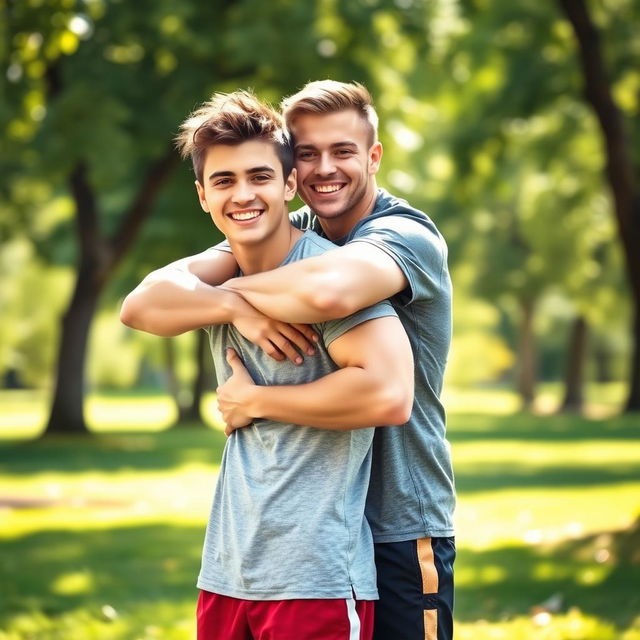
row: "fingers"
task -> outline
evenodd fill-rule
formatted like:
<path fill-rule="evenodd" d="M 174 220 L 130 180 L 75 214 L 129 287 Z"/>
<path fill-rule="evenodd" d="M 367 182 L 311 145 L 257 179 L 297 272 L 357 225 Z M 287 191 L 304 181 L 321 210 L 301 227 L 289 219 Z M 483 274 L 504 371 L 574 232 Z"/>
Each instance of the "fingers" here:
<path fill-rule="evenodd" d="M 303 324 L 291 323 L 290 326 L 294 328 L 304 336 L 312 346 L 319 341 L 320 338 L 312 326 L 308 324 Z"/>
<path fill-rule="evenodd" d="M 292 343 L 297 347 L 299 351 L 308 355 L 315 355 L 315 344 L 319 338 L 311 326 L 300 324 L 283 324 L 279 328 L 282 334 Z"/>
<path fill-rule="evenodd" d="M 267 354 L 276 360 L 281 361 L 286 358 L 296 365 L 302 364 L 303 358 L 301 354 L 314 355 L 316 351 L 314 345 L 318 341 L 318 337 L 313 329 L 307 325 L 292 325 L 285 323 L 279 323 L 274 327 L 273 332 L 269 337 L 268 344 L 261 346 Z"/>
<path fill-rule="evenodd" d="M 295 364 L 298 365 L 302 364 L 303 358 L 290 341 L 283 334 L 277 334 L 271 341 L 278 353 L 284 354 L 285 357 Z"/>
<path fill-rule="evenodd" d="M 244 366 L 241 360 L 236 352 L 233 348 L 226 348 L 226 359 L 228 363 L 231 367 L 235 374 L 238 370 L 245 370 Z"/>

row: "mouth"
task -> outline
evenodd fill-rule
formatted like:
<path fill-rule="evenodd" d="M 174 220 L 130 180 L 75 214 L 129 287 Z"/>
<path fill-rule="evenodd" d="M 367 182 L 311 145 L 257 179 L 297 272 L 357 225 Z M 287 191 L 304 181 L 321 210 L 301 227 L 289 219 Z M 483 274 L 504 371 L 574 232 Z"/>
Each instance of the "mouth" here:
<path fill-rule="evenodd" d="M 311 185 L 311 189 L 315 192 L 321 194 L 334 194 L 336 193 L 346 186 L 346 183 L 319 183 Z"/>
<path fill-rule="evenodd" d="M 230 212 L 227 216 L 236 222 L 245 223 L 255 220 L 263 214 L 264 210 L 260 209 L 252 209 L 248 210 L 239 210 Z"/>

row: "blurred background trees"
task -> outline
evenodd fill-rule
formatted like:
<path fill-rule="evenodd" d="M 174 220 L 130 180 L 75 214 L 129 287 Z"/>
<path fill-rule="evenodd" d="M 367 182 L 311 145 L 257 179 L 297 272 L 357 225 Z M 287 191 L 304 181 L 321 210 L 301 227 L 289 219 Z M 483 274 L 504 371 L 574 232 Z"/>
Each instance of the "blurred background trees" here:
<path fill-rule="evenodd" d="M 455 291 L 455 336 L 449 371 L 450 385 L 505 384 L 517 386 L 524 408 L 532 408 L 538 381 L 562 380 L 565 390 L 561 408 L 581 410 L 585 380 L 625 381 L 625 409 L 640 410 L 640 198 L 638 192 L 639 2 L 635 0 L 524 2 L 417 0 L 300 3 L 248 0 L 204 1 L 5 0 L 2 9 L 0 128 L 2 132 L 0 203 L 0 375 L 5 385 L 51 388 L 49 431 L 86 431 L 82 399 L 90 387 L 162 386 L 172 393 L 183 417 L 199 419 L 199 397 L 211 381 L 203 340 L 195 334 L 168 341 L 131 332 L 118 324 L 117 311 L 121 298 L 151 269 L 214 244 L 219 237 L 194 197 L 192 172 L 172 149 L 172 138 L 184 116 L 213 92 L 249 87 L 273 104 L 311 79 L 359 80 L 370 88 L 379 111 L 385 155 L 379 183 L 430 213 L 448 240 Z"/>

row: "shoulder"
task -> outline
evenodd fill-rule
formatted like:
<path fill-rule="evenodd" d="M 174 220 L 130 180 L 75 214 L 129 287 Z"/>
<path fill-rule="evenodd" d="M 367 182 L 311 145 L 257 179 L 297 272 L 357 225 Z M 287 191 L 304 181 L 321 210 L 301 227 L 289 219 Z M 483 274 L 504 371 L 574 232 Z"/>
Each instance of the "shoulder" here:
<path fill-rule="evenodd" d="M 361 240 L 391 245 L 409 250 L 413 249 L 437 255 L 446 258 L 447 248 L 444 239 L 431 219 L 426 213 L 412 206 L 404 200 L 396 197 L 381 189 L 374 209 L 371 214 L 358 223 L 349 237 L 349 241 Z"/>
<path fill-rule="evenodd" d="M 307 230 L 297 244 L 291 257 L 292 260 L 297 260 L 321 254 L 329 250 L 336 248 L 336 245 L 327 239 L 320 236 L 313 231 Z"/>

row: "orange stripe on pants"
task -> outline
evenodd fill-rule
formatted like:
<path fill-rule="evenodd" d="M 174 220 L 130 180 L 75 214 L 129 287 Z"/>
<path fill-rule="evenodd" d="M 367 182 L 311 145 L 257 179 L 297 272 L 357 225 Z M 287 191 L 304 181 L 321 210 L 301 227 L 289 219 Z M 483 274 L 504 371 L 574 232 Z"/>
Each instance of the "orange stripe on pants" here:
<path fill-rule="evenodd" d="M 437 593 L 439 584 L 437 570 L 435 564 L 433 551 L 430 538 L 417 539 L 417 554 L 422 578 L 423 590 L 423 594 L 430 594 Z M 425 640 L 437 640 L 437 609 L 424 609 L 424 636 Z"/>

